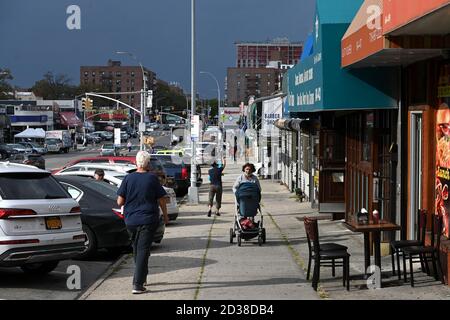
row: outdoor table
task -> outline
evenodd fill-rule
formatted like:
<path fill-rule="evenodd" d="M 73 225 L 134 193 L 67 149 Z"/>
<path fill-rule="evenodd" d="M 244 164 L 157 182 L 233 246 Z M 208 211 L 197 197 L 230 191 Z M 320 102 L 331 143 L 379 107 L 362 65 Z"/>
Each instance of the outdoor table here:
<path fill-rule="evenodd" d="M 379 267 L 381 272 L 381 260 L 380 237 L 381 231 L 394 231 L 402 229 L 400 226 L 394 223 L 383 220 L 381 220 L 376 224 L 371 221 L 367 224 L 358 224 L 358 222 L 354 220 L 344 221 L 344 226 L 350 230 L 354 232 L 359 232 L 364 233 L 364 249 L 365 265 L 365 269 L 364 273 L 367 274 L 367 269 L 370 265 L 370 238 L 369 236 L 371 232 L 373 238 L 374 244 L 374 251 L 375 265 Z"/>

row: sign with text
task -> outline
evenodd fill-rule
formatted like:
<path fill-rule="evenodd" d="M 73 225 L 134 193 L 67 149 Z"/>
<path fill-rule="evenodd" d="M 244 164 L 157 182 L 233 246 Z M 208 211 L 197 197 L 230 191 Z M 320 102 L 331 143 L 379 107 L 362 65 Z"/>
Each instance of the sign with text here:
<path fill-rule="evenodd" d="M 277 98 L 263 101 L 262 110 L 262 131 L 268 133 L 275 129 L 274 122 L 277 120 L 282 118 L 282 114 L 283 110 L 282 111 L 283 102 L 282 98 Z"/>
<path fill-rule="evenodd" d="M 200 136 L 200 132 L 201 128 L 200 123 L 200 119 L 199 115 L 195 115 L 191 117 L 191 140 L 194 141 L 198 141 Z"/>

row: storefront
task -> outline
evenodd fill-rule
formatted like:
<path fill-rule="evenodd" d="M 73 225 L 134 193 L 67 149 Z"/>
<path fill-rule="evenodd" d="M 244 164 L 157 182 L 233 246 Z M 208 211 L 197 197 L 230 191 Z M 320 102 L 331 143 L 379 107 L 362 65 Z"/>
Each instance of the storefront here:
<path fill-rule="evenodd" d="M 400 74 L 400 107 L 398 117 L 397 143 L 388 148 L 387 158 L 398 161 L 398 166 L 391 160 L 391 168 L 386 169 L 390 179 L 397 178 L 398 182 L 395 211 L 391 215 L 392 220 L 402 225 L 401 239 L 413 239 L 417 228 L 417 210 L 426 209 L 431 214 L 436 213 L 444 216 L 444 226 L 441 256 L 446 280 L 450 272 L 450 259 L 448 252 L 450 245 L 449 237 L 448 214 L 450 207 L 447 194 L 449 178 L 449 164 L 446 157 L 449 149 L 448 129 L 450 120 L 450 112 L 448 108 L 450 93 L 449 67 L 450 31 L 450 0 L 432 0 L 428 1 L 410 0 L 406 8 L 404 1 L 398 0 L 366 0 L 354 20 L 342 42 L 342 66 L 347 69 L 360 71 L 370 69 L 375 73 L 379 73 L 380 68 L 388 66 L 396 68 Z M 391 190 L 391 199 L 395 196 L 396 190 Z M 383 87 L 374 84 L 378 89 Z"/>
<path fill-rule="evenodd" d="M 314 148 L 314 140 L 318 139 L 318 149 L 312 152 L 313 159 L 310 174 L 314 179 L 314 189 L 318 190 L 318 199 L 319 212 L 331 213 L 337 216 L 352 215 L 364 205 L 370 210 L 373 199 L 364 199 L 361 194 L 367 194 L 374 182 L 370 170 L 378 170 L 378 163 L 373 156 L 379 146 L 371 130 L 384 129 L 386 118 L 397 109 L 396 84 L 396 71 L 388 68 L 379 75 L 374 76 L 370 71 L 355 72 L 341 68 L 341 40 L 358 10 L 363 2 L 357 0 L 342 2 L 327 0 L 318 0 L 314 21 L 313 46 L 297 65 L 288 72 L 288 106 L 290 114 L 299 114 L 302 119 L 318 119 L 320 126 L 317 136 L 310 136 L 310 145 Z M 360 144 L 365 141 L 366 158 L 362 156 L 363 148 L 350 149 L 345 147 L 352 144 Z M 382 90 L 373 87 L 372 83 L 384 83 L 390 90 Z M 359 170 L 364 169 L 365 176 L 354 172 L 355 166 Z M 355 185 L 352 194 L 348 192 L 350 183 Z M 361 195 L 353 205 L 354 194 Z M 349 162 L 351 156 L 355 156 L 355 163 Z M 369 193 L 370 198 L 374 193 Z"/>

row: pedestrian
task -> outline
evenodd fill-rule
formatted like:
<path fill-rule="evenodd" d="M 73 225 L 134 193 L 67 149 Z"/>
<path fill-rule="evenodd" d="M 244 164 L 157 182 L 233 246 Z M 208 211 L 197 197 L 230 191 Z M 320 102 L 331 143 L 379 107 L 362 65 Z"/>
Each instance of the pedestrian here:
<path fill-rule="evenodd" d="M 132 144 L 130 140 L 129 140 L 127 144 L 128 152 L 130 153 L 132 148 Z"/>
<path fill-rule="evenodd" d="M 260 183 L 257 177 L 254 173 L 256 171 L 255 166 L 251 163 L 246 163 L 242 168 L 243 174 L 240 175 L 236 180 L 232 188 L 234 194 L 235 194 L 240 184 L 247 182 L 254 183 L 256 183 L 261 193 L 261 188 Z"/>
<path fill-rule="evenodd" d="M 238 148 L 237 143 L 237 136 L 234 136 L 234 147 L 233 152 L 234 150 L 233 154 L 235 164 L 236 162 L 236 157 Z"/>
<path fill-rule="evenodd" d="M 154 235 L 160 224 L 159 206 L 161 208 L 165 225 L 169 221 L 166 204 L 166 193 L 161 185 L 157 176 L 149 172 L 150 154 L 145 151 L 139 151 L 136 156 L 136 161 L 137 171 L 129 174 L 125 177 L 118 191 L 117 204 L 123 208 L 125 223 L 132 242 L 133 253 L 135 266 L 133 281 L 133 294 L 140 294 L 146 292 L 146 288 L 148 271 L 148 262 L 150 255 L 150 250 Z"/>
<path fill-rule="evenodd" d="M 216 204 L 216 210 L 215 214 L 220 217 L 220 212 L 223 188 L 222 187 L 222 177 L 223 171 L 226 165 L 226 161 L 224 158 L 222 164 L 223 165 L 219 166 L 216 161 L 213 162 L 208 172 L 210 182 L 209 199 L 209 209 L 207 215 L 209 217 L 211 216 L 214 199 L 215 196 Z"/>
<path fill-rule="evenodd" d="M 95 180 L 102 181 L 104 180 L 104 176 L 105 174 L 103 169 L 96 169 L 94 173 L 94 176 Z"/>

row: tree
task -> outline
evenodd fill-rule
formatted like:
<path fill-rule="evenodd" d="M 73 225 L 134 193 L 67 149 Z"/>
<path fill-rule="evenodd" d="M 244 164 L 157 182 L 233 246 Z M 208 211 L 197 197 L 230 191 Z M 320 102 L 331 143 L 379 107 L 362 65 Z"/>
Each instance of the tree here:
<path fill-rule="evenodd" d="M 67 75 L 63 74 L 54 75 L 50 71 L 45 74 L 43 79 L 36 82 L 31 89 L 36 95 L 41 97 L 47 100 L 68 100 L 73 99 L 76 94 L 79 87 L 70 84 L 71 80 Z"/>
<path fill-rule="evenodd" d="M 9 69 L 5 68 L 5 69 L 0 68 L 0 98 L 1 100 L 8 99 L 12 99 L 14 96 L 10 94 L 14 90 L 12 86 L 8 83 L 8 80 L 12 80 L 14 78 L 13 77 Z"/>

